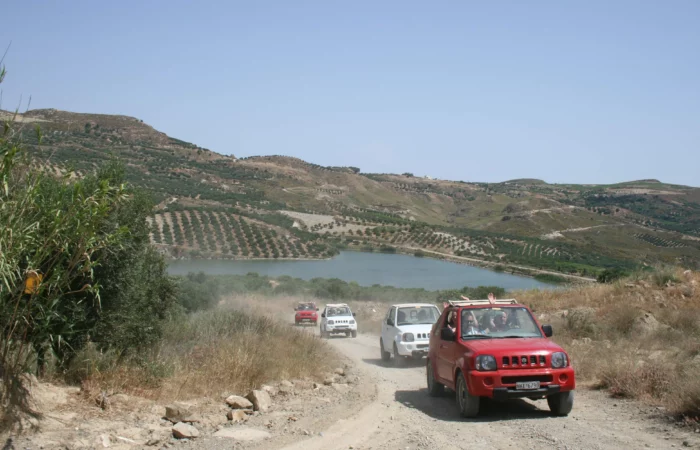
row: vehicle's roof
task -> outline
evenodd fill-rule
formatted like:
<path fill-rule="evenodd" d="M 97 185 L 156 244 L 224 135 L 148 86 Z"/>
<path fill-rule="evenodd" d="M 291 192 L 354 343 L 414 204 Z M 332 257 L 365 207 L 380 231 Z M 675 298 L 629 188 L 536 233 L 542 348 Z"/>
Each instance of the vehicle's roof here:
<path fill-rule="evenodd" d="M 436 305 L 428 303 L 405 303 L 401 304 L 395 304 L 390 306 L 399 308 L 406 307 L 414 307 L 418 306 L 423 307 L 437 307 Z"/>
<path fill-rule="evenodd" d="M 327 304 L 324 306 L 329 307 L 349 307 L 349 305 L 344 303 L 339 303 L 337 304 Z"/>
<path fill-rule="evenodd" d="M 480 305 L 482 304 L 476 305 L 455 305 L 455 308 L 474 309 L 498 309 L 518 307 L 524 307 L 523 304 L 516 303 L 514 304 L 486 304 Z"/>

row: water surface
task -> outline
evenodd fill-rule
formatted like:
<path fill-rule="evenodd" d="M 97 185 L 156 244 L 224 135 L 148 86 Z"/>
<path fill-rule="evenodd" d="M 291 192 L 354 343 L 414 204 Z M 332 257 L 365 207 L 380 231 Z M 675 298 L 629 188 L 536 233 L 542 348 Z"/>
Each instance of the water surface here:
<path fill-rule="evenodd" d="M 169 262 L 168 271 L 174 275 L 182 275 L 191 272 L 204 272 L 211 275 L 233 274 L 242 275 L 252 272 L 274 277 L 286 275 L 307 280 L 317 277 L 324 278 L 338 278 L 348 282 L 354 281 L 363 286 L 370 286 L 376 284 L 407 288 L 423 288 L 429 290 L 435 290 L 482 286 L 499 286 L 507 290 L 528 289 L 552 289 L 557 287 L 529 278 L 451 262 L 427 258 L 420 258 L 408 255 L 358 252 L 344 251 L 331 260 L 310 261 L 240 260 L 235 261 L 217 260 L 179 260 Z"/>

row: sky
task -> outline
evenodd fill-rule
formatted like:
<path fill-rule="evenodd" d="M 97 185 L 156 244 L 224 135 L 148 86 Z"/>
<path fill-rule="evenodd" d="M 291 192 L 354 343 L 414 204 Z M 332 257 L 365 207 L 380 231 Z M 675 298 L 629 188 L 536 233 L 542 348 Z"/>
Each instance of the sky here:
<path fill-rule="evenodd" d="M 3 0 L 0 9 L 0 55 L 8 48 L 4 61 L 8 73 L 1 87 L 3 109 L 25 109 L 31 96 L 31 108 L 50 108 L 78 112 L 136 116 L 160 131 L 220 153 L 238 156 L 288 155 L 321 165 L 356 166 L 364 172 L 410 173 L 454 180 L 494 182 L 517 178 L 538 178 L 553 183 L 608 183 L 653 178 L 670 183 L 700 186 L 700 0 L 472 1 L 362 0 L 346 1 L 198 1 L 165 0 L 104 2 L 76 0 Z"/>

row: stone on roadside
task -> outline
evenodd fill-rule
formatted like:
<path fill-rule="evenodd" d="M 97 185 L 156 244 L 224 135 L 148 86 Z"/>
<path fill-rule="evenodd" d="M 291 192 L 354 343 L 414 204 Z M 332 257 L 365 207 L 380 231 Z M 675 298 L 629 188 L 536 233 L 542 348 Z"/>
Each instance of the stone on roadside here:
<path fill-rule="evenodd" d="M 259 390 L 252 390 L 246 397 L 252 404 L 255 411 L 267 412 L 270 407 L 272 403 L 270 396 L 267 391 Z"/>
<path fill-rule="evenodd" d="M 324 379 L 323 384 L 329 386 L 334 384 L 335 382 L 335 378 L 333 377 L 328 377 Z"/>
<path fill-rule="evenodd" d="M 191 406 L 180 402 L 176 402 L 165 407 L 165 418 L 174 423 L 182 422 L 185 419 L 189 418 L 192 414 Z"/>
<path fill-rule="evenodd" d="M 286 380 L 284 380 L 279 383 L 280 387 L 281 386 L 292 388 L 293 386 L 293 385 L 290 381 Z"/>
<path fill-rule="evenodd" d="M 174 437 L 179 439 L 190 438 L 194 438 L 199 437 L 199 432 L 194 426 L 187 424 L 183 422 L 179 422 L 172 427 L 172 433 Z"/>
<path fill-rule="evenodd" d="M 248 415 L 245 410 L 239 410 L 230 410 L 227 414 L 227 419 L 232 421 L 235 422 L 240 422 L 247 421 L 248 419 Z"/>
<path fill-rule="evenodd" d="M 342 368 L 337 368 L 334 370 L 334 374 L 341 376 L 345 376 L 345 370 Z"/>
<path fill-rule="evenodd" d="M 231 407 L 235 409 L 249 409 L 254 405 L 249 400 L 243 397 L 235 395 L 231 395 L 225 400 L 227 404 Z"/>

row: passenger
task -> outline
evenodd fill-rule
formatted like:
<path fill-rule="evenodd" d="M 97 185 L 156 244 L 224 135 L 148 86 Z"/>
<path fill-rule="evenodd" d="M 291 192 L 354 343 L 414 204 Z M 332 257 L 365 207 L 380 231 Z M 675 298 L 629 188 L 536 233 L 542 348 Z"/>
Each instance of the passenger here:
<path fill-rule="evenodd" d="M 508 330 L 510 328 L 508 322 L 507 314 L 504 310 L 499 310 L 494 317 L 491 322 L 491 331 L 499 332 Z"/>
<path fill-rule="evenodd" d="M 463 330 L 463 335 L 474 335 L 483 334 L 483 331 L 479 325 L 477 320 L 473 312 L 468 312 L 464 317 L 465 321 L 462 328 Z"/>
<path fill-rule="evenodd" d="M 429 320 L 427 311 L 425 309 L 421 309 L 419 313 L 417 318 L 420 323 L 425 323 Z"/>
<path fill-rule="evenodd" d="M 447 326 L 453 331 L 451 332 L 456 332 L 455 314 L 453 310 L 452 312 L 450 312 L 448 317 Z"/>
<path fill-rule="evenodd" d="M 418 317 L 417 312 L 414 308 L 410 313 L 410 321 L 413 323 L 417 323 L 418 321 Z"/>

